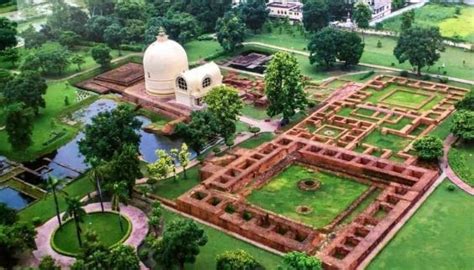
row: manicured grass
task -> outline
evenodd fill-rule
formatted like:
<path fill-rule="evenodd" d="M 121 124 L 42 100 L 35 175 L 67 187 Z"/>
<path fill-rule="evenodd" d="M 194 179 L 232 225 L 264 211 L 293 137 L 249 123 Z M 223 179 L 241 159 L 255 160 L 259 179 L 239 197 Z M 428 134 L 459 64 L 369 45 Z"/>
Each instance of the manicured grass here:
<path fill-rule="evenodd" d="M 13 151 L 8 140 L 8 136 L 5 130 L 0 131 L 0 155 L 4 155 L 11 159 L 18 161 L 26 161 L 33 160 L 56 149 L 70 140 L 78 131 L 78 126 L 69 126 L 58 121 L 58 117 L 66 112 L 75 110 L 86 104 L 90 103 L 95 98 L 90 98 L 79 103 L 76 100 L 76 88 L 63 81 L 49 83 L 47 91 L 44 97 L 46 104 L 46 108 L 40 110 L 40 114 L 35 117 L 32 138 L 33 144 L 24 152 Z M 70 103 L 67 107 L 64 101 L 67 96 Z M 1 107 L 0 113 L 3 113 Z"/>
<path fill-rule="evenodd" d="M 363 143 L 365 143 L 378 147 L 386 149 L 390 149 L 395 152 L 397 152 L 401 150 L 407 146 L 410 142 L 409 139 L 406 139 L 396 135 L 387 133 L 388 134 L 383 135 L 379 130 L 375 130 L 369 134 L 363 141 Z"/>
<path fill-rule="evenodd" d="M 474 163 L 474 144 L 463 143 L 451 148 L 448 154 L 448 159 L 450 166 L 457 175 L 464 181 L 469 185 L 474 187 L 474 169 L 472 166 Z"/>
<path fill-rule="evenodd" d="M 474 236 L 473 224 L 474 218 L 474 212 L 467 209 L 474 209 L 474 201 L 471 196 L 457 188 L 452 193 L 446 189 L 451 183 L 446 179 L 434 192 L 414 215 L 403 227 L 367 268 L 368 270 L 389 269 L 397 270 L 408 269 L 435 269 L 439 270 L 464 269 L 471 269 L 474 264 L 474 246 L 472 240 Z"/>
<path fill-rule="evenodd" d="M 361 213 L 379 196 L 382 191 L 381 189 L 378 189 L 373 192 L 354 209 L 351 214 L 346 217 L 341 223 L 348 224 L 353 220 Z"/>
<path fill-rule="evenodd" d="M 397 123 L 393 124 L 384 122 L 384 123 L 380 126 L 389 128 L 391 129 L 400 130 L 412 122 L 412 119 L 406 117 L 402 117 Z"/>
<path fill-rule="evenodd" d="M 201 224 L 198 225 L 203 228 L 208 238 L 208 243 L 204 246 L 200 248 L 200 252 L 194 264 L 186 264 L 185 269 L 189 270 L 194 269 L 198 270 L 205 269 L 215 269 L 216 260 L 215 260 L 216 256 L 226 251 L 241 249 L 245 250 L 258 260 L 259 263 L 267 269 L 277 269 L 277 267 L 281 262 L 281 258 L 277 255 L 271 253 L 228 235 L 211 227 Z M 165 221 L 165 225 L 173 220 L 184 217 L 172 212 L 164 210 L 163 212 Z"/>
<path fill-rule="evenodd" d="M 107 247 L 110 247 L 123 241 L 132 225 L 130 223 L 126 218 L 115 213 L 107 212 L 104 213 L 100 212 L 95 213 L 90 213 L 83 217 L 83 223 L 80 224 L 82 231 L 82 240 L 84 240 L 84 235 L 86 231 L 94 231 L 97 235 L 99 241 Z M 75 220 L 69 219 L 63 226 L 56 231 L 52 237 L 52 243 L 57 251 L 77 255 L 82 251 L 77 238 Z M 120 226 L 119 217 L 123 225 L 123 231 Z"/>
<path fill-rule="evenodd" d="M 16 11 L 17 9 L 17 7 L 15 3 L 11 2 L 10 2 L 8 3 L 7 3 L 0 5 L 0 14 Z"/>
<path fill-rule="evenodd" d="M 255 190 L 247 197 L 248 201 L 263 208 L 318 228 L 328 225 L 337 215 L 347 207 L 369 187 L 346 178 L 337 176 L 326 172 L 314 171 L 299 165 L 292 165 L 275 177 L 267 184 L 259 190 Z M 297 186 L 298 181 L 309 178 L 317 180 L 321 182 L 321 187 L 315 191 L 301 191 Z M 296 208 L 301 205 L 309 206 L 314 210 L 310 213 L 305 215 L 296 213 Z"/>
<path fill-rule="evenodd" d="M 385 99 L 382 101 L 385 103 L 391 104 L 403 107 L 415 108 L 420 104 L 426 101 L 429 97 L 429 96 L 411 92 L 400 91 L 396 91 Z"/>
<path fill-rule="evenodd" d="M 242 115 L 255 119 L 260 120 L 262 120 L 270 118 L 267 114 L 266 109 L 257 107 L 251 104 L 244 104 L 244 105 L 241 111 Z"/>
<path fill-rule="evenodd" d="M 451 133 L 451 126 L 453 118 L 453 114 L 452 114 L 449 116 L 438 125 L 435 129 L 431 131 L 429 135 L 435 136 L 443 140 Z"/>
<path fill-rule="evenodd" d="M 396 46 L 396 38 L 388 37 L 365 35 L 364 39 L 365 45 L 364 52 L 360 61 L 361 63 L 365 63 L 410 70 L 412 69 L 408 62 L 400 64 L 393 54 L 394 47 Z M 446 47 L 445 51 L 441 53 L 441 56 L 438 62 L 428 70 L 426 68 L 422 71 L 434 74 L 439 74 L 438 68 L 440 72 L 447 71 L 446 75 L 466 79 L 472 79 L 472 71 L 474 68 L 474 57 L 471 56 L 471 53 L 458 48 Z M 280 35 L 276 30 L 271 33 L 265 32 L 261 34 L 250 36 L 246 41 L 255 41 L 297 50 L 304 51 L 309 41 L 309 40 L 295 30 L 293 36 L 284 31 Z M 382 43 L 382 47 L 378 49 L 377 44 L 379 39 Z M 308 57 L 300 56 L 306 59 L 307 66 L 309 64 Z M 308 71 L 308 67 L 302 67 L 303 72 Z M 312 72 L 317 69 L 312 67 Z"/>
<path fill-rule="evenodd" d="M 177 179 L 169 178 L 165 180 L 158 181 L 158 183 L 154 185 L 152 193 L 161 197 L 173 200 L 177 198 L 192 188 L 200 183 L 199 170 L 199 166 L 195 166 L 187 170 L 187 179 L 185 179 L 183 173 L 178 174 Z"/>
<path fill-rule="evenodd" d="M 43 223 L 56 215 L 54 199 L 52 194 L 48 194 L 43 198 L 30 205 L 19 212 L 19 216 L 21 221 L 25 221 L 30 222 L 36 217 L 40 218 Z M 63 191 L 70 196 L 76 196 L 80 198 L 91 192 L 95 189 L 94 185 L 86 174 L 64 187 Z M 58 193 L 58 199 L 59 207 L 61 212 L 66 209 L 65 197 L 65 193 Z"/>
<path fill-rule="evenodd" d="M 199 60 L 203 60 L 205 58 L 215 54 L 223 52 L 223 50 L 219 43 L 215 40 L 206 40 L 202 41 L 194 40 L 185 44 L 184 47 L 186 51 L 188 57 L 188 61 L 190 62 L 194 62 Z"/>
<path fill-rule="evenodd" d="M 457 36 L 462 39 L 469 42 L 474 42 L 474 22 L 472 19 L 474 16 L 474 7 L 465 5 L 445 5 L 429 4 L 415 10 L 415 16 L 414 25 L 425 27 L 435 26 L 440 28 L 441 33 L 444 37 L 448 37 L 452 38 Z M 385 20 L 383 24 L 384 29 L 399 32 L 402 18 L 401 15 Z M 456 7 L 461 8 L 461 15 L 456 15 L 455 13 Z"/>
<path fill-rule="evenodd" d="M 238 145 L 240 147 L 248 149 L 253 149 L 259 146 L 264 143 L 272 140 L 275 136 L 273 133 L 269 132 L 263 132 L 245 141 Z"/>

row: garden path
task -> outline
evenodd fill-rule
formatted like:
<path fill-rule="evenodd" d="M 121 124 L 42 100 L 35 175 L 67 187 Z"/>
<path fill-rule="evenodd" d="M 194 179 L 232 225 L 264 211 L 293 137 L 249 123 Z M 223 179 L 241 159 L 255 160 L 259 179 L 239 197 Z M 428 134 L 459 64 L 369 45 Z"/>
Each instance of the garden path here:
<path fill-rule="evenodd" d="M 33 257 L 29 262 L 29 266 L 37 266 L 41 260 L 42 257 L 49 255 L 55 259 L 62 269 L 67 268 L 74 263 L 75 258 L 59 254 L 53 249 L 50 243 L 53 232 L 58 228 L 57 218 L 55 216 L 41 226 L 37 228 L 37 235 L 35 239 L 37 249 L 33 253 Z M 129 205 L 127 206 L 121 204 L 121 214 L 129 218 L 132 224 L 132 230 L 129 237 L 124 243 L 133 247 L 136 249 L 146 236 L 148 232 L 148 218 L 144 212 L 137 208 Z M 93 203 L 85 206 L 84 208 L 88 213 L 101 211 L 100 203 Z M 111 211 L 111 204 L 107 202 L 103 204 L 107 211 Z M 141 264 L 141 269 L 147 269 L 142 263 Z"/>
<path fill-rule="evenodd" d="M 463 181 L 463 180 L 458 177 L 449 165 L 448 158 L 448 154 L 451 147 L 454 142 L 455 142 L 457 138 L 451 134 L 445 139 L 444 143 L 444 154 L 441 160 L 440 161 L 440 167 L 445 171 L 446 175 L 449 179 L 452 182 L 467 193 L 474 196 L 474 188 L 469 185 Z"/>

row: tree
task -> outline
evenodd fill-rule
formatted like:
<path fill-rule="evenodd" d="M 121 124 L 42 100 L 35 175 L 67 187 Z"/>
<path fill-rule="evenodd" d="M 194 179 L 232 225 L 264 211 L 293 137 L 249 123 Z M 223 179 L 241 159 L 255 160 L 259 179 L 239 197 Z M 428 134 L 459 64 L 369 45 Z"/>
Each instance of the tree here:
<path fill-rule="evenodd" d="M 331 1 L 327 1 L 329 17 L 331 19 L 328 21 L 341 21 L 345 19 L 352 10 L 352 5 L 349 1 L 343 0 L 329 0 Z"/>
<path fill-rule="evenodd" d="M 474 111 L 467 111 L 464 110 L 460 111 L 456 111 L 453 117 L 453 122 L 451 128 L 451 130 L 454 135 L 459 137 L 466 141 L 470 142 L 474 141 Z"/>
<path fill-rule="evenodd" d="M 417 153 L 418 157 L 425 160 L 434 160 L 442 156 L 443 154 L 443 143 L 438 137 L 430 136 L 425 136 L 415 141 L 413 145 L 414 149 Z"/>
<path fill-rule="evenodd" d="M 15 210 L 10 208 L 4 203 L 0 203 L 0 225 L 11 225 L 17 222 L 18 220 L 18 216 Z"/>
<path fill-rule="evenodd" d="M 112 210 L 116 211 L 119 213 L 118 218 L 121 231 L 123 232 L 124 228 L 123 229 L 122 218 L 120 214 L 120 203 L 127 204 L 129 198 L 128 193 L 129 195 L 127 188 L 127 183 L 123 182 L 117 182 L 112 184 L 108 187 L 108 189 L 111 194 L 111 206 Z"/>
<path fill-rule="evenodd" d="M 239 47 L 244 40 L 246 27 L 244 23 L 238 15 L 234 11 L 230 11 L 225 13 L 224 17 L 218 19 L 215 31 L 217 32 L 217 39 L 218 41 L 225 51 L 230 52 L 234 51 L 238 47 Z"/>
<path fill-rule="evenodd" d="M 428 28 L 412 27 L 401 33 L 396 46 L 394 49 L 394 54 L 400 63 L 407 61 L 414 67 L 416 67 L 418 75 L 421 75 L 421 69 L 426 66 L 432 66 L 440 57 L 440 52 L 444 51 L 445 47 L 439 29 L 434 27 Z"/>
<path fill-rule="evenodd" d="M 178 136 L 182 137 L 187 144 L 193 149 L 199 153 L 208 143 L 218 135 L 216 128 L 216 121 L 215 116 L 206 110 L 201 111 L 193 111 L 191 114 L 191 119 L 188 124 L 180 123 L 176 125 L 175 131 Z"/>
<path fill-rule="evenodd" d="M 54 200 L 55 205 L 56 215 L 58 222 L 59 226 L 62 227 L 62 223 L 61 221 L 59 205 L 57 196 L 57 192 L 59 192 L 61 187 L 61 181 L 55 177 L 51 176 L 49 176 L 47 180 L 47 185 L 48 189 L 52 192 Z"/>
<path fill-rule="evenodd" d="M 20 70 L 24 72 L 24 71 L 39 72 L 43 65 L 42 64 L 41 60 L 34 54 L 27 54 L 23 59 L 20 65 Z"/>
<path fill-rule="evenodd" d="M 465 95 L 463 99 L 455 104 L 456 109 L 459 110 L 465 110 L 474 111 L 474 90 L 471 90 Z"/>
<path fill-rule="evenodd" d="M 187 179 L 187 173 L 186 175 L 187 170 L 187 166 L 188 166 L 190 161 L 191 155 L 189 151 L 188 147 L 186 143 L 184 143 L 182 144 L 177 156 L 177 160 L 178 160 L 183 169 L 183 174 L 185 179 Z"/>
<path fill-rule="evenodd" d="M 77 70 L 80 71 L 81 69 L 81 64 L 82 66 L 85 62 L 84 56 L 80 54 L 74 54 L 71 59 L 71 63 L 77 65 Z"/>
<path fill-rule="evenodd" d="M 220 135 L 226 139 L 231 138 L 236 131 L 236 123 L 239 118 L 240 112 L 243 106 L 242 102 L 240 98 L 237 90 L 231 87 L 225 86 L 219 86 L 212 89 L 204 98 L 205 103 L 208 105 L 208 111 L 213 114 L 215 119 L 216 119 L 217 129 Z"/>
<path fill-rule="evenodd" d="M 48 42 L 43 44 L 40 48 L 33 52 L 34 56 L 35 56 L 39 59 L 41 71 L 45 74 L 62 74 L 65 69 L 67 68 L 70 63 L 69 59 L 71 55 L 70 51 L 66 48 L 58 43 L 52 42 Z"/>
<path fill-rule="evenodd" d="M 80 247 L 82 247 L 82 241 L 81 236 L 82 230 L 80 224 L 81 223 L 83 223 L 83 218 L 86 214 L 86 212 L 83 208 L 83 204 L 78 197 L 71 197 L 67 196 L 65 199 L 67 207 L 65 212 L 63 216 L 63 220 L 65 220 L 69 218 L 72 218 L 75 224 L 76 230 L 76 234 L 78 242 Z"/>
<path fill-rule="evenodd" d="M 106 68 L 109 67 L 110 63 L 111 63 L 112 57 L 110 54 L 111 51 L 110 48 L 103 44 L 102 44 L 95 46 L 91 49 L 91 53 L 92 57 L 96 63 L 98 63 L 102 68 Z"/>
<path fill-rule="evenodd" d="M 240 4 L 239 8 L 245 23 L 249 29 L 253 30 L 255 33 L 262 28 L 262 27 L 267 20 L 269 12 L 267 8 L 265 0 L 251 0 Z"/>
<path fill-rule="evenodd" d="M 178 219 L 171 222 L 167 227 L 163 234 L 162 238 L 157 241 L 154 245 L 156 250 L 155 255 L 155 259 L 159 262 L 166 268 L 170 268 L 176 265 L 182 270 L 184 269 L 184 263 L 194 263 L 200 251 L 200 247 L 206 244 L 208 239 L 203 229 L 198 226 L 193 220 Z"/>
<path fill-rule="evenodd" d="M 302 80 L 303 79 L 299 69 L 299 65 L 296 58 L 288 53 L 279 52 L 274 55 L 267 68 L 265 74 L 265 93 L 268 99 L 269 103 L 267 110 L 267 114 L 271 117 L 275 116 L 279 114 L 283 114 L 283 118 L 282 122 L 285 124 L 289 122 L 289 118 L 296 114 L 296 110 L 305 110 L 307 103 L 307 99 L 304 90 L 304 84 Z"/>
<path fill-rule="evenodd" d="M 143 176 L 140 170 L 140 163 L 137 145 L 125 144 L 120 148 L 116 150 L 111 160 L 107 165 L 108 169 L 105 174 L 105 179 L 108 184 L 112 183 L 123 182 L 125 183 L 130 195 L 131 195 L 137 179 Z"/>
<path fill-rule="evenodd" d="M 120 152 L 124 145 L 131 145 L 137 148 L 140 141 L 140 136 L 136 131 L 140 128 L 142 123 L 135 118 L 136 115 L 131 108 L 122 105 L 111 111 L 102 112 L 92 119 L 91 124 L 86 125 L 84 133 L 85 133 L 85 137 L 79 141 L 79 150 L 85 157 L 86 162 L 92 165 L 95 162 L 111 161 L 116 152 Z"/>
<path fill-rule="evenodd" d="M 32 109 L 27 107 L 22 103 L 15 103 L 8 106 L 7 109 L 6 122 L 5 120 L 6 125 L 5 129 L 8 135 L 8 140 L 13 150 L 18 151 L 23 151 L 27 149 L 33 143 L 31 138 L 33 130 L 33 117 L 34 115 Z"/>
<path fill-rule="evenodd" d="M 310 32 L 316 32 L 327 26 L 329 22 L 329 15 L 327 2 L 324 0 L 312 0 L 306 2 L 303 7 L 303 24 L 306 30 Z"/>
<path fill-rule="evenodd" d="M 64 0 L 57 0 L 52 3 L 52 14 L 47 17 L 47 25 L 55 32 L 54 36 L 58 37 L 59 32 L 64 31 L 71 31 L 81 36 L 85 36 L 86 30 L 84 26 L 87 22 L 89 17 L 80 7 L 72 6 L 65 3 Z"/>
<path fill-rule="evenodd" d="M 364 29 L 369 28 L 369 23 L 372 17 L 372 11 L 370 7 L 366 4 L 361 1 L 356 4 L 353 14 L 353 18 L 356 23 L 358 27 Z"/>
<path fill-rule="evenodd" d="M 402 14 L 401 20 L 401 24 L 400 29 L 402 32 L 412 27 L 413 24 L 415 19 L 415 13 L 413 9 Z"/>
<path fill-rule="evenodd" d="M 78 257 L 78 259 L 82 259 L 84 263 L 90 266 L 90 264 L 97 264 L 94 262 L 94 257 L 96 258 L 99 256 L 93 256 L 99 252 L 104 253 L 108 256 L 109 250 L 103 243 L 99 241 L 99 238 L 96 232 L 92 230 L 86 230 L 83 235 L 84 235 L 84 240 L 83 244 L 81 248 L 81 252 Z"/>
<path fill-rule="evenodd" d="M 227 11 L 231 10 L 232 4 L 232 0 L 223 0 L 219 1 L 211 0 L 192 0 L 188 1 L 182 1 L 180 5 L 178 2 L 176 6 L 182 5 L 183 6 L 176 9 L 189 13 L 195 17 L 205 32 L 213 32 L 216 26 L 216 21 L 220 18 L 224 16 Z"/>
<path fill-rule="evenodd" d="M 112 48 L 117 48 L 119 53 L 120 56 L 121 54 L 120 46 L 123 41 L 124 37 L 124 31 L 122 27 L 118 24 L 114 23 L 107 27 L 104 32 L 104 39 L 107 45 L 111 47 Z"/>
<path fill-rule="evenodd" d="M 7 104 L 22 103 L 28 108 L 32 109 L 36 115 L 39 114 L 39 108 L 45 108 L 45 101 L 42 95 L 46 94 L 47 85 L 45 80 L 36 72 L 23 72 L 7 83 L 3 92 L 4 97 Z"/>
<path fill-rule="evenodd" d="M 16 37 L 17 33 L 17 23 L 15 22 L 10 21 L 8 18 L 4 17 L 0 17 L 0 51 L 2 51 L 8 48 L 11 48 L 16 46 L 17 45 L 17 41 Z"/>
<path fill-rule="evenodd" d="M 279 266 L 279 270 L 321 270 L 323 269 L 320 261 L 314 256 L 310 256 L 304 253 L 300 252 L 291 252 L 284 255 L 282 265 Z"/>
<path fill-rule="evenodd" d="M 154 236 L 157 237 L 159 236 L 162 228 L 163 218 L 163 213 L 161 205 L 159 201 L 157 201 L 152 204 L 152 208 L 151 212 L 149 216 L 148 224 L 152 229 Z"/>
<path fill-rule="evenodd" d="M 115 1 L 113 0 L 88 0 L 84 2 L 86 2 L 86 6 L 88 10 L 91 15 L 91 17 L 98 16 L 98 15 L 103 16 L 111 15 L 114 11 L 115 7 Z"/>
<path fill-rule="evenodd" d="M 115 23 L 118 23 L 116 19 L 112 17 L 102 16 L 92 16 L 88 21 L 85 26 L 88 39 L 97 42 L 103 42 L 104 40 L 104 33 L 107 28 L 111 25 Z"/>
<path fill-rule="evenodd" d="M 121 270 L 140 270 L 140 261 L 138 258 L 134 248 L 130 246 L 126 245 L 119 245 L 111 250 L 109 261 L 111 261 L 109 265 L 110 269 Z"/>
<path fill-rule="evenodd" d="M 166 151 L 162 149 L 158 149 L 157 151 L 156 149 L 156 155 L 158 158 L 155 162 L 148 165 L 147 168 L 150 175 L 152 177 L 156 179 L 165 179 L 169 174 L 169 173 L 173 171 L 174 165 L 173 159 Z"/>
<path fill-rule="evenodd" d="M 50 256 L 48 256 L 50 255 L 43 257 L 38 267 L 39 270 L 60 270 L 61 268 L 61 267 L 57 265 L 56 261 Z"/>
<path fill-rule="evenodd" d="M 146 13 L 145 6 L 143 3 L 134 1 L 126 0 L 124 1 L 118 1 L 115 6 L 115 11 L 114 13 L 121 23 L 124 24 L 128 21 L 131 20 L 141 20 L 146 21 Z"/>
<path fill-rule="evenodd" d="M 1 52 L 0 53 L 0 54 L 3 58 L 4 61 L 10 62 L 12 66 L 15 66 L 16 62 L 19 60 L 20 56 L 17 48 L 8 48 Z"/>
<path fill-rule="evenodd" d="M 216 260 L 216 269 L 221 270 L 219 269 L 236 270 L 252 270 L 261 269 L 261 267 L 254 257 L 245 251 L 240 249 L 233 251 L 225 251 L 224 253 L 217 255 Z"/>
<path fill-rule="evenodd" d="M 98 194 L 101 207 L 101 211 L 104 212 L 103 198 L 102 187 L 101 183 L 105 178 L 107 173 L 107 169 L 106 164 L 101 164 L 98 162 L 90 162 L 95 165 L 89 170 L 91 180 L 93 181 L 96 189 L 97 194 Z"/>
<path fill-rule="evenodd" d="M 36 232 L 34 228 L 31 224 L 22 223 L 7 224 L 5 225 L 0 224 L 0 268 L 4 267 L 7 269 L 12 269 L 15 264 L 16 260 L 15 255 L 23 252 L 27 250 L 36 249 L 36 245 L 35 240 Z"/>
<path fill-rule="evenodd" d="M 194 17 L 188 13 L 182 12 L 172 13 L 174 12 L 169 12 L 163 17 L 154 17 L 149 20 L 146 25 L 145 38 L 145 43 L 150 44 L 156 40 L 156 35 L 164 28 L 171 39 L 175 40 L 182 44 L 186 43 L 195 37 L 198 36 L 201 31 L 198 21 Z"/>
<path fill-rule="evenodd" d="M 392 10 L 397 10 L 403 8 L 406 4 L 406 0 L 393 0 L 392 3 Z"/>
<path fill-rule="evenodd" d="M 74 32 L 70 31 L 64 31 L 59 34 L 59 38 L 58 40 L 61 45 L 71 49 L 77 44 L 79 39 L 80 39 L 80 36 Z"/>
<path fill-rule="evenodd" d="M 33 25 L 30 25 L 27 29 L 20 33 L 20 36 L 23 38 L 24 42 L 24 47 L 28 49 L 34 48 L 38 48 L 39 47 L 46 42 L 47 42 L 48 38 L 43 32 L 39 31 L 37 31 Z"/>
<path fill-rule="evenodd" d="M 309 59 L 311 64 L 317 63 L 328 68 L 334 65 L 337 60 L 338 46 L 339 32 L 336 28 L 327 27 L 313 35 L 308 45 L 308 49 L 310 53 Z"/>
<path fill-rule="evenodd" d="M 351 32 L 341 31 L 338 38 L 337 47 L 337 57 L 339 60 L 344 62 L 344 68 L 349 66 L 358 64 L 363 52 L 364 48 L 364 44 L 359 36 L 355 32 Z"/>

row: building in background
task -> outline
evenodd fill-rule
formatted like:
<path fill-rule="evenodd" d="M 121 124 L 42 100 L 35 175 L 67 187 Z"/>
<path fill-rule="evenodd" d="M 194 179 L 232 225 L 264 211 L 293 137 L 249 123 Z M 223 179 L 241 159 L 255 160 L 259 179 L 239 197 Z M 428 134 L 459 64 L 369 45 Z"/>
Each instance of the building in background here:
<path fill-rule="evenodd" d="M 277 18 L 287 18 L 293 22 L 302 22 L 303 16 L 302 10 L 303 6 L 301 2 L 294 0 L 270 0 L 267 4 L 269 11 L 269 16 Z"/>

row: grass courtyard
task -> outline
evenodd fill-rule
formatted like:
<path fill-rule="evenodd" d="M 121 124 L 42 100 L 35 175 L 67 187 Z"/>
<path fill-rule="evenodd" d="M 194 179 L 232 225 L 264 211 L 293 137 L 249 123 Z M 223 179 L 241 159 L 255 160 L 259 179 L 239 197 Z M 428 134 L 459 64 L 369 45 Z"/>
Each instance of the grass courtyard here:
<path fill-rule="evenodd" d="M 456 38 L 473 43 L 474 41 L 474 20 L 472 19 L 474 16 L 474 7 L 465 5 L 447 5 L 429 4 L 415 10 L 415 18 L 414 25 L 417 26 L 428 27 L 432 26 L 439 27 L 442 35 L 449 38 Z M 401 15 L 393 17 L 384 21 L 383 24 L 384 29 L 399 32 L 400 28 L 402 16 Z M 460 15 L 456 14 L 456 8 L 460 8 Z"/>
<path fill-rule="evenodd" d="M 370 187 L 337 175 L 319 171 L 314 171 L 299 165 L 292 165 L 275 177 L 260 190 L 255 190 L 246 198 L 249 202 L 266 209 L 317 228 L 323 227 L 327 225 L 342 211 Z M 315 191 L 302 191 L 297 186 L 298 180 L 309 179 L 317 179 L 321 183 L 321 187 Z M 313 211 L 308 214 L 297 214 L 296 208 L 303 205 L 311 207 Z"/>
<path fill-rule="evenodd" d="M 84 240 L 84 235 L 88 230 L 97 233 L 99 241 L 107 247 L 110 247 L 123 241 L 127 238 L 132 226 L 127 218 L 111 212 L 98 212 L 94 213 L 90 213 L 84 216 L 83 220 L 84 222 L 80 224 L 82 231 L 82 240 Z M 52 237 L 52 242 L 53 248 L 62 253 L 71 254 L 78 254 L 82 251 L 77 238 L 75 221 L 71 219 L 64 223 L 62 227 L 55 231 Z M 120 226 L 119 217 L 122 223 L 123 231 Z"/>
<path fill-rule="evenodd" d="M 276 137 L 275 136 L 273 133 L 269 132 L 262 132 L 262 133 L 255 135 L 257 136 L 252 137 L 238 145 L 239 147 L 249 149 L 254 149 L 264 143 L 272 140 Z"/>
<path fill-rule="evenodd" d="M 439 270 L 464 269 L 472 269 L 474 265 L 474 247 L 473 243 L 474 235 L 473 225 L 474 219 L 474 212 L 466 210 L 474 208 L 474 201 L 471 196 L 456 187 L 453 192 L 446 190 L 451 181 L 445 180 L 434 192 L 372 262 L 367 269 L 371 270 L 386 269 L 435 269 Z"/>
<path fill-rule="evenodd" d="M 465 182 L 474 188 L 474 169 L 471 167 L 474 163 L 474 144 L 462 143 L 459 145 L 454 145 L 450 150 L 448 154 L 448 158 L 449 164 L 458 177 L 459 177 Z"/>
<path fill-rule="evenodd" d="M 195 166 L 187 170 L 187 179 L 185 179 L 183 173 L 178 174 L 176 181 L 172 177 L 164 180 L 159 180 L 153 187 L 152 193 L 156 195 L 164 198 L 173 200 L 177 198 L 200 183 L 199 170 L 199 166 Z"/>

